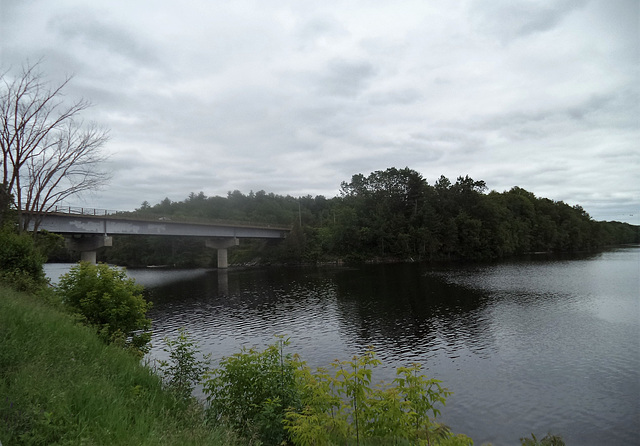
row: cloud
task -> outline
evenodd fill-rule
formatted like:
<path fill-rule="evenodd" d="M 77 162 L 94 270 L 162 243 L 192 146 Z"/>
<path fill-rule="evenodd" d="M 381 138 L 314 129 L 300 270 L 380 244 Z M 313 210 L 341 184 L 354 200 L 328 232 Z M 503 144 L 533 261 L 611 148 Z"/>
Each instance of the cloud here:
<path fill-rule="evenodd" d="M 85 116 L 111 129 L 110 151 L 114 178 L 108 188 L 84 200 L 96 200 L 96 207 L 132 209 L 143 201 L 182 200 L 191 192 L 225 195 L 228 190 L 263 190 L 280 194 L 333 196 L 352 174 L 405 166 L 418 170 L 432 183 L 442 174 L 454 179 L 461 174 L 486 181 L 490 189 L 505 190 L 518 185 L 538 195 L 581 205 L 597 219 L 640 212 L 637 142 L 640 138 L 638 70 L 638 2 L 631 0 L 494 1 L 450 2 L 315 2 L 263 1 L 213 2 L 198 0 L 181 3 L 158 0 L 152 8 L 143 2 L 62 0 L 56 1 L 1 2 L 0 21 L 2 68 L 44 58 L 42 68 L 54 82 L 74 73 L 66 99 L 87 98 L 95 104 Z"/>
<path fill-rule="evenodd" d="M 507 0 L 480 0 L 472 3 L 471 13 L 476 20 L 477 25 L 480 30 L 496 35 L 505 42 L 554 29 L 571 13 L 585 6 L 588 0 L 558 0 L 551 2 L 536 0 L 513 1 Z"/>
<path fill-rule="evenodd" d="M 349 33 L 339 21 L 333 17 L 329 16 L 315 16 L 307 19 L 297 25 L 294 33 L 295 41 L 295 45 L 298 50 L 306 52 L 318 50 L 324 47 L 330 46 L 335 42 L 349 36 Z"/>
<path fill-rule="evenodd" d="M 105 54 L 111 57 L 116 55 L 123 59 L 119 63 L 127 62 L 136 65 L 142 64 L 144 65 L 155 62 L 154 51 L 149 45 L 144 45 L 125 27 L 98 17 L 87 11 L 81 11 L 57 15 L 51 18 L 49 22 L 49 27 L 54 34 L 67 43 L 94 53 Z"/>
<path fill-rule="evenodd" d="M 354 62 L 338 59 L 329 62 L 324 73 L 322 73 L 318 82 L 320 92 L 326 94 L 351 98 L 356 97 L 364 91 L 375 74 L 375 70 L 371 64 L 367 62 Z"/>

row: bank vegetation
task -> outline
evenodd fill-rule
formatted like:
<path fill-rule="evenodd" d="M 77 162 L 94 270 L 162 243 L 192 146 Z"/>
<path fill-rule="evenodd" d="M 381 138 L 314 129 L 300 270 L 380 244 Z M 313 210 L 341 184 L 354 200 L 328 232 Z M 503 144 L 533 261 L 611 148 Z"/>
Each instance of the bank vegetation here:
<path fill-rule="evenodd" d="M 92 328 L 79 324 L 73 316 L 52 306 L 39 298 L 1 286 L 0 291 L 0 442 L 4 445 L 207 445 L 228 445 L 237 444 L 229 430 L 204 425 L 202 408 L 195 404 L 188 404 L 166 391 L 160 378 L 150 368 L 142 366 L 138 357 L 123 349 L 103 342 Z"/>

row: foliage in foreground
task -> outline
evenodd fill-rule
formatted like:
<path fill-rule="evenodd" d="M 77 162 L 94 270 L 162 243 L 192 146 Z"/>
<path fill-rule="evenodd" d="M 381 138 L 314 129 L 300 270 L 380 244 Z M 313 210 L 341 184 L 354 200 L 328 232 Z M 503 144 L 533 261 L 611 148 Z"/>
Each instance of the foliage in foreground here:
<path fill-rule="evenodd" d="M 534 434 L 531 434 L 531 438 L 521 438 L 520 441 L 522 446 L 565 446 L 565 444 L 561 437 L 556 435 L 548 434 L 539 441 Z"/>
<path fill-rule="evenodd" d="M 163 390 L 161 380 L 129 353 L 100 341 L 92 330 L 76 323 L 71 316 L 55 309 L 30 295 L 17 292 L 0 286 L 0 442 L 5 445 L 150 445 L 227 445 L 237 444 L 232 433 L 206 423 L 201 405 L 186 402 Z"/>
<path fill-rule="evenodd" d="M 169 360 L 164 360 L 160 361 L 160 373 L 163 378 L 168 389 L 178 396 L 181 400 L 189 400 L 192 396 L 195 385 L 201 382 L 208 368 L 211 354 L 205 355 L 203 359 L 198 358 L 199 352 L 199 347 L 184 328 L 179 328 L 177 337 L 173 339 L 168 337 L 163 338 L 165 345 L 163 351 L 169 355 Z"/>
<path fill-rule="evenodd" d="M 0 228 L 0 280 L 18 290 L 23 291 L 35 291 L 46 283 L 45 275 L 42 266 L 46 258 L 37 247 L 32 236 L 25 233 L 19 233 L 8 225 Z"/>
<path fill-rule="evenodd" d="M 32 234 L 20 231 L 18 214 L 15 209 L 13 195 L 8 193 L 6 184 L 0 183 L 0 282 L 20 291 L 39 292 L 48 282 L 43 271 L 43 265 L 50 253 L 62 247 L 64 237 L 44 231 Z"/>
<path fill-rule="evenodd" d="M 301 363 L 289 354 L 284 355 L 283 349 L 285 341 L 281 340 L 262 351 L 244 348 L 238 353 L 222 359 L 218 367 L 211 370 L 204 382 L 204 390 L 209 404 L 208 415 L 209 419 L 224 422 L 249 440 L 258 439 L 268 444 L 278 444 L 286 438 L 282 422 L 285 417 L 285 410 L 292 406 L 299 406 L 299 394 L 296 379 L 296 370 Z"/>
<path fill-rule="evenodd" d="M 282 338 L 262 351 L 244 348 L 241 352 L 223 359 L 218 367 L 212 370 L 203 387 L 210 406 L 208 410 L 209 419 L 227 423 L 246 438 L 259 440 L 272 446 L 287 441 L 300 445 L 363 444 L 469 445 L 473 443 L 467 436 L 452 434 L 447 427 L 434 421 L 439 412 L 438 405 L 444 404 L 450 392 L 441 386 L 439 381 L 420 374 L 420 364 L 398 368 L 396 378 L 392 384 L 371 385 L 372 371 L 380 362 L 371 349 L 349 361 L 334 361 L 331 372 L 325 369 L 312 370 L 296 356 L 283 353 L 288 341 Z"/>
<path fill-rule="evenodd" d="M 145 316 L 152 304 L 146 301 L 142 294 L 143 288 L 132 279 L 127 276 L 125 270 L 102 264 L 94 264 L 87 262 L 80 262 L 67 273 L 61 277 L 56 292 L 63 304 L 77 314 L 90 325 L 97 329 L 99 337 L 106 342 L 115 344 L 141 354 L 146 353 L 149 348 L 151 320 Z"/>

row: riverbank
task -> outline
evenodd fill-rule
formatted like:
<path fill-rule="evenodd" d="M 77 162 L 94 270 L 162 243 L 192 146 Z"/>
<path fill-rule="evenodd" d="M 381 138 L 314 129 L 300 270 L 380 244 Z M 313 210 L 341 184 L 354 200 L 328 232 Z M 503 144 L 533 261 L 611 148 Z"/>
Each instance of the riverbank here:
<path fill-rule="evenodd" d="M 233 445 L 232 436 L 225 430 L 204 425 L 201 410 L 197 405 L 187 406 L 163 388 L 160 378 L 149 369 L 140 365 L 139 360 L 121 349 L 103 344 L 90 329 L 75 323 L 72 317 L 35 297 L 0 286 L 0 444 L 9 445 L 24 444 L 159 445 Z"/>

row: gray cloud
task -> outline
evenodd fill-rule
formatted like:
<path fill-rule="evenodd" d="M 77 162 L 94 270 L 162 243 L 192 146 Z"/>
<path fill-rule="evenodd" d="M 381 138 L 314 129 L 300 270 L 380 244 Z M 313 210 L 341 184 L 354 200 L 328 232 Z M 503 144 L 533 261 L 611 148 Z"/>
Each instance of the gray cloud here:
<path fill-rule="evenodd" d="M 76 74 L 67 92 L 68 100 L 83 97 L 95 103 L 85 117 L 112 129 L 107 148 L 114 177 L 108 189 L 77 199 L 94 207 L 131 209 L 146 200 L 153 203 L 165 198 L 182 201 L 191 191 L 223 196 L 228 190 L 263 190 L 280 194 L 333 196 L 351 175 L 395 166 L 418 169 L 432 184 L 442 173 L 452 179 L 462 174 L 485 180 L 490 189 L 502 191 L 518 185 L 540 196 L 582 205 L 596 219 L 629 219 L 628 214 L 640 214 L 637 143 L 640 139 L 638 69 L 638 3 L 633 0 L 562 0 L 557 2 L 480 0 L 440 4 L 432 2 L 283 2 L 213 2 L 192 0 L 186 5 L 160 0 L 153 5 L 125 1 L 36 0 L 0 3 L 0 52 L 2 68 L 44 58 L 42 69 L 54 81 Z"/>
<path fill-rule="evenodd" d="M 477 17 L 480 28 L 495 34 L 506 41 L 516 38 L 522 38 L 531 34 L 549 31 L 556 27 L 571 13 L 585 6 L 588 0 L 558 0 L 551 2 L 543 2 L 532 0 L 519 1 L 499 0 L 482 0 L 473 2 L 472 14 Z"/>
<path fill-rule="evenodd" d="M 135 64 L 147 64 L 155 62 L 154 50 L 148 46 L 143 45 L 129 30 L 120 25 L 110 23 L 91 14 L 80 11 L 75 11 L 62 15 L 55 15 L 49 22 L 49 26 L 53 33 L 59 36 L 61 40 L 87 48 L 95 52 L 104 51 L 109 54 L 120 56 Z"/>
<path fill-rule="evenodd" d="M 401 105 L 406 105 L 418 102 L 422 100 L 422 94 L 418 89 L 412 88 L 403 88 L 405 89 L 386 90 L 388 91 L 378 92 L 371 94 L 369 100 L 370 104 L 378 106 Z"/>
<path fill-rule="evenodd" d="M 332 95 L 352 98 L 362 93 L 375 74 L 375 70 L 371 64 L 367 62 L 353 62 L 341 59 L 338 59 L 330 61 L 327 65 L 325 72 L 320 75 L 320 79 L 318 80 L 320 92 Z"/>

